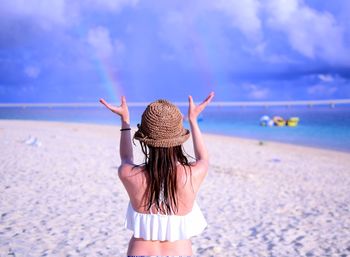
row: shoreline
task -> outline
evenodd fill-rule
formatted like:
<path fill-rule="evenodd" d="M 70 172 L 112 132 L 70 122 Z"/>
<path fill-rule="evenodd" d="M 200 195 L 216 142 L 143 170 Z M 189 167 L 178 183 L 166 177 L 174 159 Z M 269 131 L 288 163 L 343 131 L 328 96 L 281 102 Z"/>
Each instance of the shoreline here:
<path fill-rule="evenodd" d="M 205 132 L 202 131 L 203 135 L 212 136 L 221 138 L 225 139 L 229 139 L 240 140 L 248 142 L 254 142 L 258 144 L 262 142 L 263 145 L 272 144 L 276 146 L 280 145 L 283 146 L 287 146 L 299 148 L 303 148 L 313 150 L 327 151 L 331 152 L 347 154 L 350 155 L 350 149 L 349 151 L 342 149 L 329 148 L 320 146 L 314 146 L 312 145 L 284 142 L 272 140 L 262 140 L 255 138 L 241 136 L 228 135 L 219 133 L 215 133 Z M 119 120 L 116 120 L 116 125 L 111 124 L 99 123 L 86 122 L 68 121 L 43 120 L 19 119 L 0 119 L 0 125 L 2 121 L 3 122 L 24 122 L 29 123 L 33 122 L 36 123 L 51 124 L 49 123 L 56 124 L 54 123 L 64 125 L 64 124 L 79 125 L 83 125 L 95 127 L 102 126 L 100 127 L 110 128 L 117 127 Z M 135 131 L 137 127 L 132 126 L 133 131 Z"/>

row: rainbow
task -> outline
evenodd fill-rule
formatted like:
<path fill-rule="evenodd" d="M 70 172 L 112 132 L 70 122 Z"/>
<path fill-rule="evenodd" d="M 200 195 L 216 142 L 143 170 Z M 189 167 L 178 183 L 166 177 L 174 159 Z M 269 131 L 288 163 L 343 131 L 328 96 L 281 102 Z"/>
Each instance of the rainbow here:
<path fill-rule="evenodd" d="M 99 98 L 103 98 L 110 102 L 118 103 L 120 102 L 120 98 L 124 93 L 121 81 L 119 78 L 117 68 L 116 66 L 112 64 L 109 58 L 104 58 L 95 53 L 94 60 L 94 64 L 95 68 L 101 80 L 101 84 L 105 91 L 106 95 L 100 95 L 95 97 Z M 81 24 L 76 29 L 76 31 L 81 38 L 86 38 L 87 33 L 88 29 Z"/>
<path fill-rule="evenodd" d="M 118 102 L 120 101 L 120 97 L 125 94 L 124 93 L 123 89 L 122 84 L 118 76 L 118 72 L 114 66 L 107 60 L 98 56 L 96 56 L 95 63 L 96 69 L 102 81 L 102 85 L 104 88 L 107 94 L 107 96 L 103 96 L 107 101 Z"/>
<path fill-rule="evenodd" d="M 203 89 L 205 92 L 214 90 L 213 85 L 214 81 L 213 66 L 210 60 L 210 56 L 217 54 L 213 51 L 211 51 L 212 47 L 210 45 L 210 40 L 198 30 L 190 17 L 186 17 L 187 22 L 186 24 L 188 27 L 192 44 L 194 45 L 193 58 L 201 75 L 201 79 L 203 83 Z"/>
<path fill-rule="evenodd" d="M 213 89 L 214 77 L 212 64 L 209 59 L 214 54 L 211 49 L 208 38 L 201 34 L 191 20 L 186 18 L 191 40 L 194 47 L 193 55 L 192 57 L 196 66 L 200 73 L 201 78 L 203 85 L 202 87 L 204 91 L 212 91 Z M 105 98 L 107 101 L 118 102 L 120 101 L 120 97 L 125 94 L 121 80 L 116 66 L 112 62 L 109 58 L 105 58 L 96 54 L 94 57 L 94 64 L 101 80 L 101 84 L 105 91 L 107 95 L 101 97 Z M 78 33 L 85 38 L 87 33 L 87 29 L 82 27 L 82 24 L 78 29 Z"/>

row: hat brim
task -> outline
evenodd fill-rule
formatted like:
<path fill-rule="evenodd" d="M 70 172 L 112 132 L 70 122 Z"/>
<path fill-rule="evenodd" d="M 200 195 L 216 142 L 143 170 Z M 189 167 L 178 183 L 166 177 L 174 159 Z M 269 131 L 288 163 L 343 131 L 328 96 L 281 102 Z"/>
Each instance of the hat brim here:
<path fill-rule="evenodd" d="M 156 147 L 172 147 L 176 146 L 181 145 L 186 141 L 187 141 L 190 136 L 190 132 L 188 129 L 184 129 L 182 135 L 178 137 L 169 139 L 153 139 L 145 137 L 138 136 L 136 131 L 134 138 L 134 139 L 139 140 L 139 141 L 144 143 L 149 146 Z"/>

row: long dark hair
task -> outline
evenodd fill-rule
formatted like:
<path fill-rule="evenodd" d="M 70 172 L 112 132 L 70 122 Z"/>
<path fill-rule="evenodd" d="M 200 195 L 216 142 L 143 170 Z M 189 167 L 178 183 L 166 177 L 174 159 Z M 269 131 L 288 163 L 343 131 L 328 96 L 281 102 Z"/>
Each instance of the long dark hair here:
<path fill-rule="evenodd" d="M 146 205 L 146 209 L 150 210 L 153 204 L 154 204 L 158 212 L 166 214 L 175 214 L 178 210 L 177 187 L 177 162 L 184 167 L 186 175 L 186 183 L 187 181 L 187 170 L 189 171 L 191 180 L 191 167 L 187 157 L 188 156 L 183 149 L 182 145 L 171 147 L 152 147 L 140 142 L 142 150 L 145 156 L 145 162 L 144 162 L 147 181 L 147 185 L 143 200 Z"/>

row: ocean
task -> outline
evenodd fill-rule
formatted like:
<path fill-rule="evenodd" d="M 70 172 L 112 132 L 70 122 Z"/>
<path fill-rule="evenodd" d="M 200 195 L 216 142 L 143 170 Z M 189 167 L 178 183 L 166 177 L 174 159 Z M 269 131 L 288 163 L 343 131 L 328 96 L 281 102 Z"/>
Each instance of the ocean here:
<path fill-rule="evenodd" d="M 302 107 L 248 107 L 243 108 L 237 107 L 207 107 L 200 119 L 200 126 L 203 132 L 210 133 L 256 139 L 258 141 L 274 141 L 329 149 L 350 152 L 350 106 L 344 105 L 339 105 L 334 108 L 326 106 Z M 102 107 L 57 108 L 39 107 L 29 107 L 23 108 L 15 107 L 11 108 L 7 107 L 0 108 L 0 119 L 16 119 L 33 120 L 56 121 L 101 124 L 106 124 L 119 126 L 119 118 L 108 110 Z M 259 125 L 260 118 L 264 115 L 272 116 L 280 116 L 286 119 L 293 117 L 299 117 L 300 121 L 297 127 L 263 127 Z M 131 125 L 136 126 L 140 121 L 144 107 L 130 107 Z M 186 114 L 186 108 L 180 108 L 183 113 Z M 186 121 L 184 127 L 189 127 Z"/>

